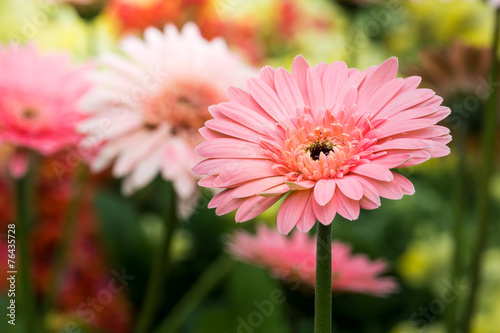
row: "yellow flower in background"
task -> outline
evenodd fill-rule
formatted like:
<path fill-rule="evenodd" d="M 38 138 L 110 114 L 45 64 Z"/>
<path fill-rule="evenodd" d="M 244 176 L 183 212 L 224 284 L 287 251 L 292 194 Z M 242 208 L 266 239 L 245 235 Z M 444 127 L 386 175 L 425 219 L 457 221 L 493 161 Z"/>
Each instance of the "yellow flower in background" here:
<path fill-rule="evenodd" d="M 91 31 L 92 41 L 94 52 L 111 49 L 115 45 L 118 35 L 115 22 L 106 16 L 98 17 L 92 24 L 91 29 L 79 17 L 73 8 L 64 4 L 47 1 L 35 1 L 31 0 L 21 1 L 3 1 L 0 13 L 0 42 L 4 44 L 13 43 L 35 43 L 45 50 L 66 50 L 72 53 L 75 59 L 82 60 L 87 58 L 89 54 L 89 47 L 88 38 Z"/>
<path fill-rule="evenodd" d="M 397 271 L 406 282 L 414 287 L 420 287 L 430 284 L 433 289 L 439 291 L 442 287 L 442 283 L 447 277 L 449 269 L 449 264 L 453 248 L 453 243 L 450 235 L 446 233 L 440 233 L 431 228 L 426 227 L 422 227 L 416 230 L 416 236 L 408 246 L 406 250 L 398 260 Z"/>
<path fill-rule="evenodd" d="M 446 44 L 456 39 L 475 46 L 484 46 L 489 45 L 492 36 L 493 18 L 493 10 L 483 0 L 451 0 L 447 1 L 425 0 L 412 0 L 408 2 L 410 12 L 409 19 L 415 19 L 413 25 L 420 26 L 438 42 Z"/>

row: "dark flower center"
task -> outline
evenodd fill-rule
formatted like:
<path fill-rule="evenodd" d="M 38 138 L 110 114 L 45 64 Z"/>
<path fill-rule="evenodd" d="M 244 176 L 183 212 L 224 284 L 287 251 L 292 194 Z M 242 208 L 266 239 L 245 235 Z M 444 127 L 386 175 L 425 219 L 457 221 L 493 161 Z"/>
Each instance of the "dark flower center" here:
<path fill-rule="evenodd" d="M 36 118 L 38 114 L 37 113 L 35 110 L 28 108 L 26 109 L 24 109 L 21 114 L 23 118 L 28 119 L 32 119 Z"/>
<path fill-rule="evenodd" d="M 319 160 L 320 153 L 324 153 L 326 157 L 333 149 L 334 145 L 329 141 L 324 140 L 326 141 L 316 142 L 314 142 L 305 149 L 310 153 L 310 157 L 314 160 Z"/>

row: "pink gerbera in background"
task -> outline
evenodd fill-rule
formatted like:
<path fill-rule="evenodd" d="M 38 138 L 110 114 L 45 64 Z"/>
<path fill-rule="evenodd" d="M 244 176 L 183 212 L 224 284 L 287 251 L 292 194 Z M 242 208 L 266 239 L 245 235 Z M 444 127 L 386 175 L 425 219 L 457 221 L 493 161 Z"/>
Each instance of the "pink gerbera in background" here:
<path fill-rule="evenodd" d="M 218 103 L 226 100 L 225 92 L 227 85 L 242 85 L 254 73 L 253 69 L 244 64 L 238 56 L 228 50 L 224 41 L 219 38 L 208 41 L 202 38 L 196 25 L 188 22 L 180 32 L 172 25 L 166 25 L 164 32 L 149 27 L 145 32 L 145 41 L 135 37 L 126 38 L 121 45 L 126 57 L 110 54 L 102 57 L 103 70 L 96 73 L 97 87 L 86 100 L 84 107 L 92 116 L 79 128 L 96 142 L 102 143 L 102 148 L 92 165 L 93 171 L 98 172 L 109 166 L 115 160 L 112 173 L 116 177 L 126 177 L 123 183 L 124 193 L 130 194 L 146 185 L 159 173 L 167 180 L 172 182 L 180 201 L 180 214 L 187 216 L 195 201 L 197 191 L 196 180 L 190 169 L 200 160 L 192 149 L 203 140 L 197 131 L 210 116 L 207 109 L 209 105 Z"/>
<path fill-rule="evenodd" d="M 358 219 L 360 208 L 374 209 L 380 206 L 380 197 L 399 200 L 405 194 L 414 194 L 414 188 L 410 181 L 391 169 L 419 164 L 431 158 L 448 155 L 450 151 L 446 145 L 451 139 L 448 129 L 435 124 L 451 113 L 449 109 L 441 105 L 443 99 L 428 89 L 418 89 L 420 77 L 397 78 L 398 63 L 396 58 L 391 58 L 379 66 L 374 66 L 364 71 L 349 69 L 344 62 L 324 63 L 311 67 L 301 55 L 294 59 L 291 74 L 282 68 L 263 67 L 260 78 L 249 79 L 247 91 L 236 88 L 227 89 L 230 102 L 211 106 L 210 111 L 214 119 L 207 121 L 201 133 L 207 140 L 198 146 L 196 151 L 205 159 L 193 169 L 196 174 L 207 175 L 199 184 L 203 186 L 223 189 L 209 204 L 219 216 L 237 209 L 236 222 L 251 220 L 285 196 L 277 217 L 278 230 L 285 235 L 296 226 L 300 232 L 308 232 L 317 220 L 326 225 L 330 224 L 337 213 L 350 220 Z"/>
<path fill-rule="evenodd" d="M 286 281 L 302 282 L 311 287 L 315 287 L 316 269 L 316 241 L 305 234 L 294 232 L 291 237 L 287 238 L 264 226 L 259 226 L 255 235 L 242 231 L 234 233 L 228 241 L 228 250 L 236 259 L 268 269 L 276 277 Z M 352 255 L 350 245 L 335 241 L 332 245 L 332 292 L 350 292 L 368 294 L 376 296 L 385 296 L 397 290 L 397 284 L 392 277 L 380 277 L 387 269 L 387 263 L 381 259 L 371 261 L 366 255 L 360 254 Z"/>
<path fill-rule="evenodd" d="M 5 49 L 0 48 L 0 144 L 6 144 L 15 148 L 15 152 L 10 159 L 9 163 L 11 174 L 16 177 L 22 176 L 26 170 L 26 150 L 30 149 L 47 156 L 79 143 L 81 136 L 76 130 L 76 125 L 86 116 L 77 108 L 77 103 L 91 87 L 91 83 L 84 77 L 89 70 L 89 66 L 72 67 L 69 56 L 62 54 L 40 55 L 34 46 L 20 48 L 15 46 Z"/>

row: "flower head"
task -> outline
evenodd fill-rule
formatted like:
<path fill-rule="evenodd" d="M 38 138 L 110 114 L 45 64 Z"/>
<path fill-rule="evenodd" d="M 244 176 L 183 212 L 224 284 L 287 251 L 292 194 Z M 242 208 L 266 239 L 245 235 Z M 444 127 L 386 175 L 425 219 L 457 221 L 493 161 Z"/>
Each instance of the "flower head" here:
<path fill-rule="evenodd" d="M 91 87 L 91 83 L 84 77 L 90 68 L 86 67 L 74 68 L 70 65 L 68 56 L 59 54 L 40 56 L 35 47 L 19 48 L 14 46 L 7 49 L 0 49 L 0 144 L 7 144 L 19 149 L 29 148 L 43 155 L 51 155 L 69 146 L 75 145 L 81 140 L 81 135 L 76 132 L 76 125 L 86 116 L 77 108 L 77 101 L 83 97 Z M 24 164 L 23 154 L 14 154 L 11 170 L 17 176 L 24 174 Z"/>
<path fill-rule="evenodd" d="M 290 238 L 285 238 L 267 227 L 259 226 L 255 235 L 240 231 L 232 235 L 228 243 L 228 251 L 239 260 L 253 264 L 267 269 L 278 278 L 285 280 L 298 279 L 308 285 L 314 287 L 315 283 L 316 247 L 316 242 L 304 234 L 294 232 Z M 332 290 L 338 292 L 349 292 L 371 294 L 377 296 L 384 296 L 395 291 L 398 287 L 392 277 L 379 277 L 387 268 L 387 263 L 382 260 L 371 261 L 367 256 L 361 254 L 353 255 L 349 246 L 340 242 L 332 242 Z"/>
<path fill-rule="evenodd" d="M 450 113 L 449 108 L 441 106 L 442 99 L 429 89 L 417 89 L 420 77 L 396 78 L 398 66 L 395 57 L 364 71 L 348 68 L 344 62 L 322 63 L 311 68 L 302 56 L 297 56 L 293 64 L 291 75 L 283 68 L 264 67 L 259 78 L 248 80 L 248 92 L 235 88 L 228 89 L 229 102 L 216 105 L 209 109 L 214 118 L 206 123 L 201 132 L 207 140 L 197 147 L 197 153 L 206 158 L 193 169 L 196 174 L 207 175 L 199 185 L 223 189 L 209 204 L 209 208 L 217 207 L 216 214 L 225 214 L 238 208 L 235 219 L 239 222 L 254 218 L 286 195 L 278 214 L 278 229 L 286 235 L 295 225 L 301 232 L 308 232 L 317 220 L 324 224 L 330 224 L 337 213 L 350 220 L 357 219 L 361 208 L 372 209 L 380 207 L 380 197 L 399 199 L 405 194 L 414 194 L 414 188 L 410 181 L 390 169 L 419 164 L 431 158 L 450 154 L 446 145 L 451 139 L 448 129 L 435 124 Z"/>
<path fill-rule="evenodd" d="M 113 169 L 114 177 L 127 176 L 124 182 L 124 192 L 129 194 L 147 184 L 160 172 L 166 180 L 172 181 L 175 189 L 182 202 L 192 201 L 196 193 L 196 180 L 190 169 L 200 160 L 192 149 L 203 140 L 197 131 L 210 116 L 207 107 L 226 100 L 225 91 L 227 85 L 241 85 L 253 73 L 253 69 L 243 64 L 237 56 L 229 51 L 223 40 L 219 39 L 208 41 L 202 38 L 196 25 L 188 22 L 180 32 L 172 25 L 167 25 L 164 32 L 151 27 L 145 31 L 145 41 L 135 37 L 129 37 L 122 42 L 123 50 L 127 57 L 109 54 L 102 58 L 103 70 L 97 73 L 98 88 L 91 93 L 84 104 L 85 109 L 91 113 L 91 117 L 79 129 L 102 144 L 100 152 L 91 167 L 95 171 L 103 170 L 116 159 Z"/>

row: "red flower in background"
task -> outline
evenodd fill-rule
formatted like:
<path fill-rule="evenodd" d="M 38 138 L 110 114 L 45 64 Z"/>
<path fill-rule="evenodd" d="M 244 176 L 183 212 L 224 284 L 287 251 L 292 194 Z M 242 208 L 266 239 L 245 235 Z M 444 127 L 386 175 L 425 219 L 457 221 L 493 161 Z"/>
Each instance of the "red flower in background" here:
<path fill-rule="evenodd" d="M 78 215 L 77 227 L 63 276 L 63 282 L 59 289 L 56 316 L 64 317 L 63 321 L 57 321 L 51 317 L 51 327 L 61 332 L 68 323 L 68 318 L 77 323 L 82 323 L 101 332 L 125 333 L 130 331 L 133 311 L 131 303 L 128 299 L 126 289 L 118 293 L 113 293 L 113 298 L 99 310 L 94 309 L 91 316 L 83 316 L 84 310 L 93 308 L 87 304 L 89 298 L 96 298 L 100 291 L 107 288 L 110 280 L 114 277 L 107 256 L 100 243 L 99 232 L 94 214 L 90 205 L 94 189 L 89 185 L 84 200 Z M 71 174 L 67 174 L 61 179 L 54 166 L 54 162 L 63 163 L 65 156 L 61 153 L 52 158 L 41 158 L 36 178 L 38 182 L 34 200 L 36 204 L 36 223 L 30 234 L 30 241 L 33 264 L 34 285 L 39 295 L 47 294 L 50 280 L 54 269 L 53 260 L 55 251 L 61 239 L 65 216 L 71 193 Z M 4 267 L 7 262 L 7 245 L 4 236 L 8 224 L 14 222 L 13 210 L 14 205 L 13 190 L 6 179 L 0 176 L 0 231 L 2 235 L 0 239 L 0 269 L 0 293 L 4 293 L 8 288 Z M 94 178 L 91 183 L 95 183 Z"/>

